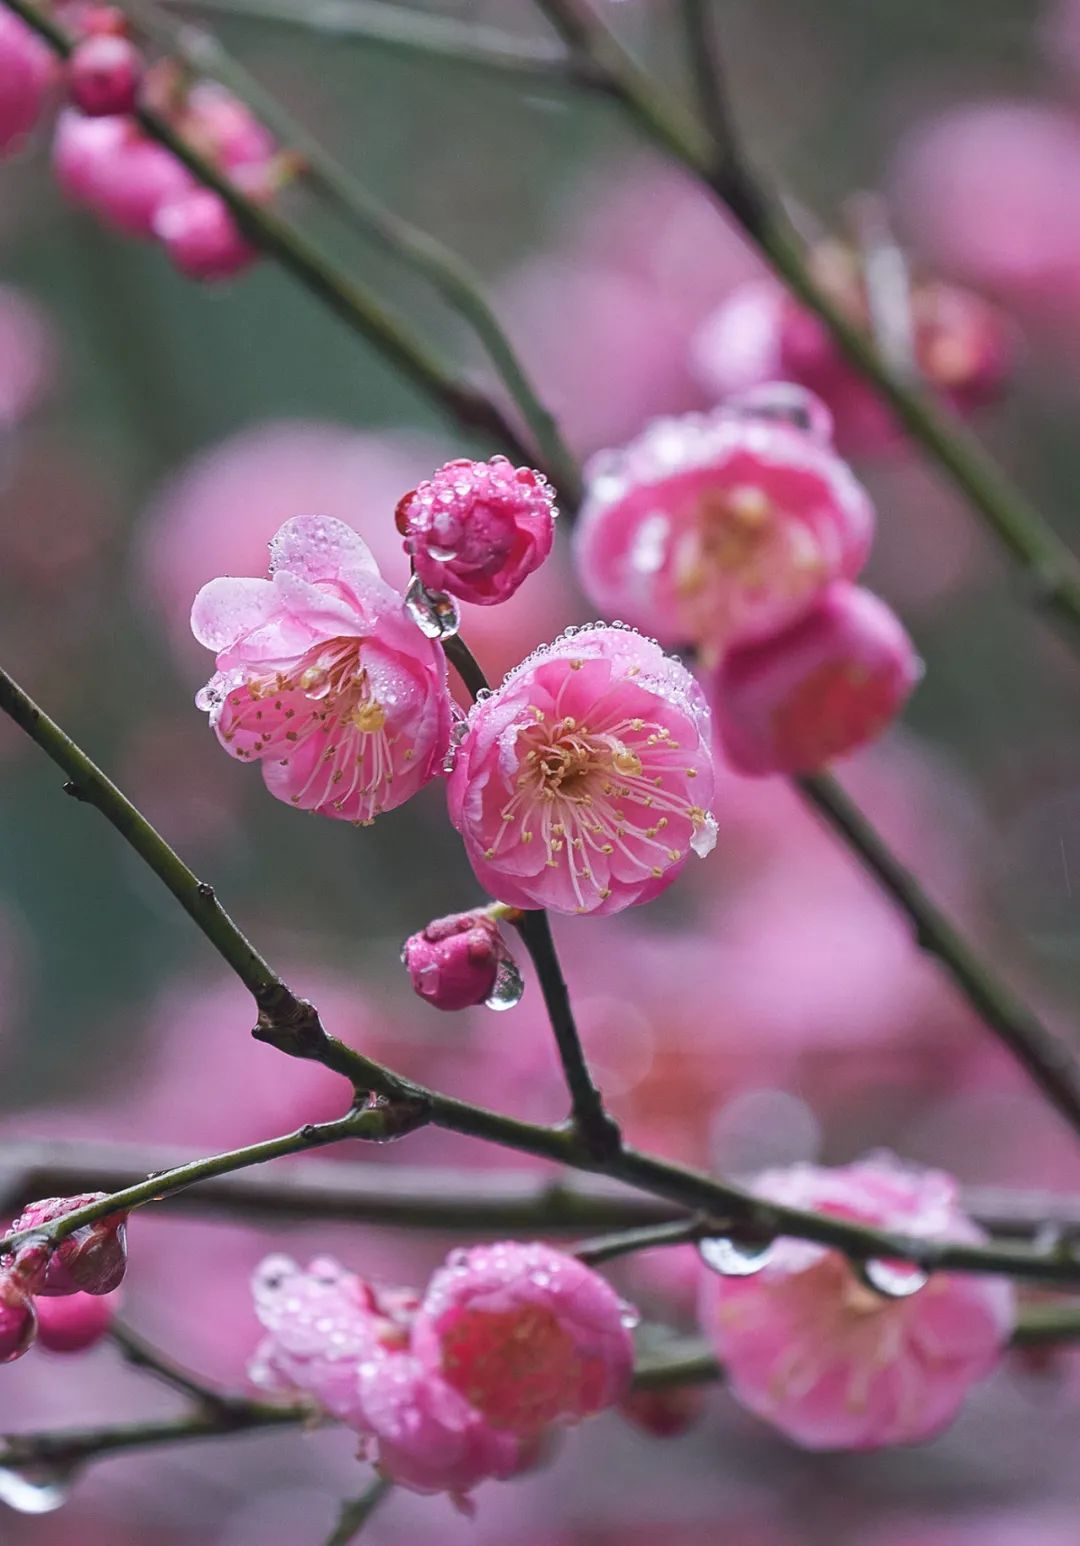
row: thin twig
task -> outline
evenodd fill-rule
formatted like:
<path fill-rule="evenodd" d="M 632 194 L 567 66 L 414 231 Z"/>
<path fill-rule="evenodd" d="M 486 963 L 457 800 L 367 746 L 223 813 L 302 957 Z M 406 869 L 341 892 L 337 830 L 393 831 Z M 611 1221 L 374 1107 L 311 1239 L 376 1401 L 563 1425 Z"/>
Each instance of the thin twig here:
<path fill-rule="evenodd" d="M 389 209 L 359 178 L 334 157 L 209 33 L 178 22 L 153 0 L 122 0 L 123 7 L 143 31 L 200 74 L 214 79 L 245 103 L 285 146 L 300 156 L 307 180 L 359 230 L 432 285 L 475 333 L 533 437 L 534 447 L 525 444 L 507 421 L 501 433 L 501 445 L 518 461 L 532 462 L 539 458 L 562 496 L 574 506 L 580 499 L 580 475 L 573 456 L 562 437 L 557 422 L 538 395 L 507 334 L 484 295 L 481 280 L 465 261 L 436 238 Z"/>
<path fill-rule="evenodd" d="M 375 1510 L 392 1489 L 392 1483 L 384 1477 L 377 1477 L 361 1497 L 343 1504 L 338 1521 L 327 1540 L 324 1546 L 347 1546 L 357 1538 Z"/>
<path fill-rule="evenodd" d="M 276 1406 L 235 1397 L 222 1410 L 202 1410 L 174 1419 L 148 1420 L 38 1432 L 7 1434 L 0 1441 L 0 1469 L 19 1471 L 42 1467 L 61 1471 L 113 1455 L 153 1447 L 253 1432 L 262 1429 L 313 1423 L 316 1415 L 308 1405 Z"/>
<path fill-rule="evenodd" d="M 182 1368 L 123 1322 L 114 1321 L 109 1329 L 109 1338 L 119 1350 L 125 1362 L 184 1395 L 199 1407 L 213 1411 L 229 1407 L 234 1399 L 210 1387 Z"/>
<path fill-rule="evenodd" d="M 617 1232 L 581 1242 L 574 1247 L 573 1254 L 587 1264 L 595 1266 L 622 1256 L 660 1247 L 676 1246 L 696 1243 L 701 1240 L 731 1233 L 732 1220 L 690 1218 L 665 1222 Z"/>
<path fill-rule="evenodd" d="M 329 40 L 369 45 L 405 56 L 479 70 L 494 79 L 504 78 L 511 85 L 551 89 L 583 88 L 607 92 L 606 78 L 588 60 L 576 58 L 560 47 L 542 40 L 515 36 L 494 27 L 417 11 L 380 0 L 225 0 L 176 0 L 177 7 L 185 12 L 263 22 L 325 35 Z"/>
<path fill-rule="evenodd" d="M 1080 1066 L 1067 1042 L 1050 1031 L 989 967 L 889 848 L 836 781 L 825 774 L 798 779 L 799 791 L 827 825 L 844 839 L 883 890 L 912 922 L 918 944 L 941 964 L 987 1024 L 1074 1129 L 1080 1130 Z"/>
<path fill-rule="evenodd" d="M 643 70 L 585 0 L 535 0 L 567 45 L 606 75 L 610 92 L 635 125 L 701 181 L 730 213 L 793 292 L 823 323 L 851 365 L 877 389 L 908 433 L 977 509 L 1002 546 L 1027 574 L 1034 599 L 1067 628 L 1074 640 L 1080 638 L 1080 564 L 1074 554 L 968 430 L 920 391 L 891 372 L 872 340 L 844 314 L 813 277 L 804 249 L 779 200 L 756 171 L 751 170 L 730 127 L 730 115 L 724 107 L 727 137 L 720 143 L 669 93 Z"/>

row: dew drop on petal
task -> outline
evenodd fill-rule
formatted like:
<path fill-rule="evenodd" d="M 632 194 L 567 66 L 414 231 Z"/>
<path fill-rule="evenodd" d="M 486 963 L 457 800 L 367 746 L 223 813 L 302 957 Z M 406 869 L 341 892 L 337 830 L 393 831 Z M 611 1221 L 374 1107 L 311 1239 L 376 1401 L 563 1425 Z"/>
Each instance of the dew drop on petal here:
<path fill-rule="evenodd" d="M 524 992 L 524 981 L 516 964 L 510 958 L 500 960 L 491 994 L 485 1002 L 487 1008 L 499 1012 L 514 1008 L 520 1002 Z"/>
<path fill-rule="evenodd" d="M 904 1262 L 870 1259 L 865 1262 L 861 1273 L 869 1287 L 886 1298 L 901 1299 L 910 1297 L 925 1287 L 930 1275 L 917 1266 Z"/>
<path fill-rule="evenodd" d="M 457 634 L 460 626 L 460 617 L 456 603 L 448 595 L 428 591 L 418 577 L 414 575 L 405 593 L 405 604 L 408 614 L 427 638 L 437 640 L 448 638 Z"/>
<path fill-rule="evenodd" d="M 701 1258 L 707 1267 L 723 1276 L 746 1277 L 754 1275 L 766 1266 L 773 1250 L 773 1242 L 743 1241 L 727 1237 L 716 1237 L 701 1241 L 698 1248 Z"/>

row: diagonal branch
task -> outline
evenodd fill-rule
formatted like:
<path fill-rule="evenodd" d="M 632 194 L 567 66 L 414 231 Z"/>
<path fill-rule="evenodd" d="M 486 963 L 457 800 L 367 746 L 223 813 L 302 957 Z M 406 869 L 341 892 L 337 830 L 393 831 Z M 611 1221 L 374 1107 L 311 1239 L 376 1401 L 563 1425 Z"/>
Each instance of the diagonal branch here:
<path fill-rule="evenodd" d="M 149 107 L 140 107 L 134 115 L 143 130 L 175 155 L 202 184 L 220 195 L 253 245 L 276 259 L 352 330 L 370 341 L 418 390 L 430 397 L 450 420 L 501 444 L 516 443 L 516 430 L 501 408 L 477 388 L 463 381 L 439 361 L 406 323 L 393 315 L 372 292 L 334 265 L 303 233 L 268 206 L 251 199 L 160 114 Z M 68 33 L 34 0 L 0 0 L 50 45 L 59 56 L 67 57 L 73 45 Z"/>
<path fill-rule="evenodd" d="M 123 7 L 144 33 L 200 74 L 215 79 L 249 107 L 281 143 L 300 156 L 307 181 L 347 218 L 363 235 L 385 249 L 434 287 L 471 329 L 486 352 L 533 437 L 536 448 L 560 494 L 573 505 L 580 500 L 580 473 L 555 419 L 539 397 L 513 345 L 484 294 L 481 279 L 457 253 L 383 204 L 357 176 L 331 155 L 211 34 L 178 22 L 153 0 L 123 0 Z M 536 453 L 507 428 L 499 436 L 505 448 L 520 461 L 533 461 Z"/>
<path fill-rule="evenodd" d="M 874 342 L 850 321 L 812 277 L 802 244 L 772 190 L 747 162 L 733 130 L 719 80 L 714 82 L 713 122 L 726 125 L 726 136 L 720 140 L 687 114 L 679 102 L 643 70 L 585 0 L 535 0 L 566 45 L 605 75 L 610 92 L 634 124 L 710 189 L 793 292 L 821 320 L 846 358 L 891 407 L 907 432 L 976 509 L 1004 549 L 1025 572 L 1035 600 L 1065 627 L 1075 643 L 1080 641 L 1080 561 L 967 429 L 918 389 L 899 378 L 883 360 Z"/>
<path fill-rule="evenodd" d="M 378 1476 L 363 1495 L 342 1505 L 339 1518 L 324 1546 L 347 1546 L 357 1538 L 378 1506 L 391 1490 L 392 1483 L 384 1477 Z"/>

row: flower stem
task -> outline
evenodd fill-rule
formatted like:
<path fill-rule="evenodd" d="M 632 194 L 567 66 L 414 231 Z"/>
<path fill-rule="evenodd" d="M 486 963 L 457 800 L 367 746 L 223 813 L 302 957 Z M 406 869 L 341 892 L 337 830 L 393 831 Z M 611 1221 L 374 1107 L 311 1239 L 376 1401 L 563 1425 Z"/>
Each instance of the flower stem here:
<path fill-rule="evenodd" d="M 1065 1040 L 1053 1034 L 989 967 L 894 854 L 833 777 L 821 774 L 797 780 L 799 791 L 826 824 L 845 841 L 882 888 L 911 921 L 919 946 L 938 960 L 982 1018 L 1074 1129 L 1080 1132 L 1080 1066 Z"/>
<path fill-rule="evenodd" d="M 376 1509 L 392 1488 L 392 1483 L 384 1477 L 377 1477 L 362 1496 L 343 1504 L 337 1523 L 324 1546 L 347 1546 L 357 1538 Z"/>
<path fill-rule="evenodd" d="M 571 1100 L 571 1125 L 590 1153 L 600 1159 L 618 1150 L 622 1141 L 620 1128 L 605 1108 L 601 1092 L 593 1080 L 573 1012 L 568 989 L 555 946 L 547 913 L 542 910 L 523 910 L 512 922 L 528 951 L 538 977 Z M 461 635 L 454 635 L 444 641 L 444 650 L 473 699 L 490 690 L 485 673 Z"/>

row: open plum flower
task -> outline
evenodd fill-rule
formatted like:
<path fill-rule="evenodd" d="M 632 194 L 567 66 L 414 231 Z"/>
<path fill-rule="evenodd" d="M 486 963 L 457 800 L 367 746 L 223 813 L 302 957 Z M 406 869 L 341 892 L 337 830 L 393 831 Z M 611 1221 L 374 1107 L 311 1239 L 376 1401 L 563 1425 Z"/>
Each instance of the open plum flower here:
<path fill-rule="evenodd" d="M 562 913 L 607 914 L 653 899 L 676 879 L 692 851 L 704 857 L 715 843 L 716 823 L 710 812 L 714 780 L 707 704 L 690 674 L 655 643 L 629 630 L 599 624 L 565 634 L 509 672 L 498 691 L 474 704 L 449 782 L 449 809 L 482 887 L 502 902 L 524 908 L 549 907 Z"/>
<path fill-rule="evenodd" d="M 782 1238 L 758 1262 L 747 1261 L 725 1274 L 725 1252 L 714 1257 L 718 1270 L 704 1274 L 700 1313 L 735 1398 L 804 1448 L 863 1450 L 928 1439 L 954 1420 L 970 1387 L 994 1369 L 1010 1336 L 1015 1316 L 1013 1287 L 1004 1280 L 973 1275 L 925 1274 L 899 1263 L 869 1263 L 865 1282 L 842 1255 L 813 1243 Z M 763 1173 L 753 1189 L 768 1200 L 927 1238 L 977 1243 L 986 1237 L 960 1208 L 956 1183 L 944 1173 L 904 1168 L 887 1155 L 835 1169 L 804 1165 Z M 701 1250 L 706 1261 L 713 1260 L 708 1243 Z"/>
<path fill-rule="evenodd" d="M 270 580 L 223 577 L 204 585 L 193 605 L 192 629 L 200 643 L 216 652 L 218 672 L 196 698 L 225 750 L 242 761 L 262 761 L 265 785 L 276 798 L 306 810 L 363 825 L 407 800 L 439 771 L 449 743 L 451 711 L 443 652 L 411 621 L 400 594 L 382 580 L 367 545 L 344 522 L 301 516 L 284 524 L 271 542 Z"/>
<path fill-rule="evenodd" d="M 696 645 L 711 664 L 730 646 L 761 640 L 809 612 L 830 581 L 855 578 L 866 560 L 873 530 L 873 512 L 868 496 L 827 440 L 828 413 L 811 399 L 805 424 L 773 415 L 759 393 L 752 404 L 734 402 L 710 414 L 657 420 L 627 448 L 594 456 L 587 469 L 588 489 L 574 541 L 580 582 L 595 606 L 653 634 L 665 645 Z"/>

